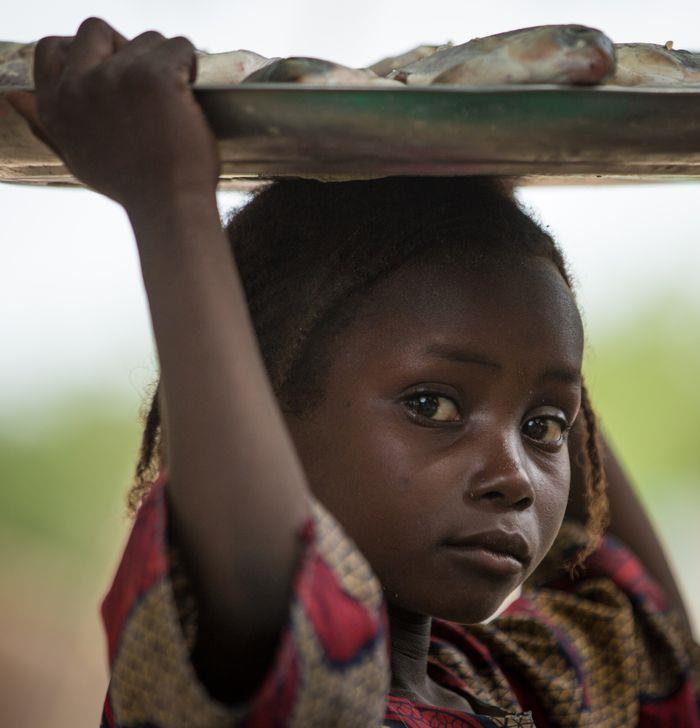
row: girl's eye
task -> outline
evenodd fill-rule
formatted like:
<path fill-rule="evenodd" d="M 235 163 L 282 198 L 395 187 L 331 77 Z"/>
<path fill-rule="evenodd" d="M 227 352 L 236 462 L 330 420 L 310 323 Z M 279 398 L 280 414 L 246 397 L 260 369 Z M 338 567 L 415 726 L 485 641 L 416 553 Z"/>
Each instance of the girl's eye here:
<path fill-rule="evenodd" d="M 528 419 L 524 424 L 522 428 L 523 434 L 529 438 L 537 442 L 548 445 L 559 445 L 563 443 L 567 432 L 567 424 L 561 419 L 549 416 L 539 416 Z"/>
<path fill-rule="evenodd" d="M 404 401 L 411 411 L 422 417 L 433 421 L 448 422 L 456 422 L 460 421 L 459 410 L 455 402 L 450 398 L 436 393 L 422 392 L 413 395 L 406 399 Z"/>

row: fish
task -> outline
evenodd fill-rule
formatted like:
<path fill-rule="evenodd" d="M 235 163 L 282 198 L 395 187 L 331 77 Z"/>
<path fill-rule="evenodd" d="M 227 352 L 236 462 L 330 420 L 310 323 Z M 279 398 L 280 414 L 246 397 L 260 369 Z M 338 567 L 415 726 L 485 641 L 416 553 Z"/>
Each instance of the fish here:
<path fill-rule="evenodd" d="M 367 68 L 351 68 L 326 60 L 307 57 L 290 57 L 277 60 L 257 70 L 243 79 L 242 83 L 291 83 L 328 86 L 369 85 L 402 87 L 403 83 L 397 80 L 390 80 L 377 75 L 374 71 Z"/>
<path fill-rule="evenodd" d="M 233 51 L 211 54 L 196 50 L 197 66 L 197 75 L 194 87 L 205 86 L 237 84 L 256 71 L 280 59 L 278 58 L 269 58 L 248 50 L 241 49 Z"/>
<path fill-rule="evenodd" d="M 516 30 L 471 40 L 466 43 L 445 48 L 390 73 L 388 77 L 416 86 L 439 84 L 480 85 L 521 84 L 598 84 L 615 71 L 615 49 L 612 41 L 602 31 L 582 25 L 544 25 Z"/>
<path fill-rule="evenodd" d="M 245 49 L 212 54 L 196 49 L 195 53 L 197 62 L 197 74 L 194 87 L 235 85 L 241 83 L 256 83 L 273 82 L 324 85 L 373 85 L 403 87 L 402 82 L 385 79 L 368 68 L 355 69 L 321 59 L 299 57 L 283 58 L 275 57 L 269 58 Z M 33 68 L 36 43 L 21 43 L 0 41 L 0 86 L 33 86 Z"/>
<path fill-rule="evenodd" d="M 0 86 L 32 87 L 34 83 L 33 76 L 34 54 L 36 43 L 23 43 L 7 41 L 0 41 Z"/>
<path fill-rule="evenodd" d="M 700 86 L 700 53 L 695 53 L 685 50 L 673 49 L 671 40 L 664 45 L 645 43 L 633 43 L 615 44 L 617 60 L 615 72 L 603 82 L 607 85 L 634 86 Z"/>
<path fill-rule="evenodd" d="M 452 46 L 452 42 L 440 45 L 423 44 L 399 55 L 387 57 L 367 67 L 378 75 L 385 77 L 393 71 L 434 54 L 435 52 Z"/>
<path fill-rule="evenodd" d="M 197 76 L 194 86 L 225 86 L 243 83 L 291 83 L 330 86 L 384 86 L 393 87 L 447 84 L 474 86 L 509 84 L 597 84 L 627 86 L 700 86 L 700 53 L 673 49 L 671 41 L 663 45 L 644 43 L 614 43 L 598 29 L 580 25 L 545 25 L 516 30 L 471 40 L 463 44 L 421 45 L 400 55 L 387 57 L 365 68 L 352 68 L 322 59 L 305 57 L 269 58 L 245 49 L 213 54 L 196 49 Z M 33 87 L 33 68 L 36 43 L 0 41 L 0 86 Z"/>
<path fill-rule="evenodd" d="M 228 52 L 211 54 L 200 50 L 195 51 L 197 62 L 197 75 L 194 87 L 203 86 L 236 84 L 255 71 L 279 59 L 275 58 L 267 58 L 251 51 L 241 49 Z M 34 86 L 33 71 L 36 42 L 23 43 L 0 41 L 0 86 Z"/>

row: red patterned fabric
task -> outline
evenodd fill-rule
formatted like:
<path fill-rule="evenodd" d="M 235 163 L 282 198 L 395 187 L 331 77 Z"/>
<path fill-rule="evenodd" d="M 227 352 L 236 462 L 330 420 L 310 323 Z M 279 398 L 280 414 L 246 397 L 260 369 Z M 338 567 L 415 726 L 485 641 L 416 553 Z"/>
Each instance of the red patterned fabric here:
<path fill-rule="evenodd" d="M 137 522 L 130 536 L 111 589 L 103 601 L 101 610 L 103 622 L 107 627 L 108 650 L 110 665 L 114 658 L 119 638 L 132 608 L 147 591 L 167 574 L 168 566 L 165 546 L 165 519 L 162 512 L 161 486 L 159 482 L 154 489 L 154 497 L 148 499 L 139 512 Z"/>
<path fill-rule="evenodd" d="M 578 726 L 700 728 L 697 679 L 697 648 L 667 606 L 663 592 L 624 546 L 609 537 L 589 559 L 584 577 L 572 582 L 559 566 L 583 534 L 572 524 L 566 525 L 545 564 L 514 603 L 491 624 L 465 626 L 434 619 L 428 672 L 435 681 L 465 698 L 475 707 L 476 715 L 426 705 L 389 694 L 389 664 L 387 618 L 380 585 L 363 556 L 321 504 L 313 503 L 314 516 L 300 535 L 305 544 L 303 558 L 295 579 L 288 623 L 266 677 L 254 698 L 244 705 L 224 705 L 213 699 L 198 679 L 189 660 L 196 633 L 196 607 L 175 548 L 167 542 L 166 474 L 159 476 L 139 512 L 112 586 L 102 605 L 112 675 L 101 722 L 104 728 L 319 726 L 404 727 L 448 726 L 458 728 Z"/>

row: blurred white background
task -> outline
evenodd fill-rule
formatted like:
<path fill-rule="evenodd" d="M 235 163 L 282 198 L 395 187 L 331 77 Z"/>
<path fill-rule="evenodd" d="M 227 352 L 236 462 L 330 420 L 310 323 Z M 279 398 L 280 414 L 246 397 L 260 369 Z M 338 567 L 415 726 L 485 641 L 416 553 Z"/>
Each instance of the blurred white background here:
<path fill-rule="evenodd" d="M 122 501 L 138 444 L 137 409 L 156 370 L 147 306 L 134 241 L 124 212 L 113 203 L 91 192 L 0 185 L 0 313 L 0 446 L 16 448 L 0 458 L 1 511 L 12 514 L 0 522 L 0 545 L 10 544 L 0 604 L 4 633 L 0 644 L 0 724 L 11 726 L 95 726 L 106 679 L 105 659 L 96 606 L 109 581 L 127 524 L 121 517 Z M 700 333 L 690 322 L 700 322 L 700 182 L 667 184 L 524 189 L 520 196 L 563 246 L 575 275 L 591 341 L 593 394 L 598 380 L 602 415 L 624 432 L 613 432 L 660 525 L 695 615 L 700 609 L 697 565 L 691 556 L 700 546 L 689 514 L 698 515 L 700 476 L 695 438 L 700 430 L 700 398 L 695 365 L 700 359 Z M 104 18 L 128 38 L 154 27 L 168 36 L 186 34 L 200 49 L 216 52 L 245 48 L 270 56 L 309 55 L 360 67 L 423 43 L 464 42 L 470 38 L 538 24 L 580 23 L 600 28 L 616 41 L 673 42 L 676 48 L 700 49 L 700 2 L 679 0 L 669 5 L 618 0 L 465 3 L 461 0 L 396 0 L 224 2 L 218 0 L 205 3 L 65 0 L 55 3 L 25 0 L 5 6 L 0 33 L 1 40 L 30 41 L 46 35 L 73 35 L 82 19 L 94 14 Z M 62 448 L 74 461 L 64 481 L 81 483 L 80 489 L 57 493 L 58 472 L 34 445 L 57 442 L 75 410 L 91 399 L 117 407 L 130 435 L 112 461 L 85 438 Z M 626 379 L 651 361 L 656 378 L 643 379 L 636 390 L 625 389 Z M 627 330 L 644 331 L 646 319 L 655 321 L 648 342 L 625 345 Z M 245 198 L 232 192 L 219 194 L 221 213 Z M 89 492 L 105 488 L 111 496 L 90 507 Z M 652 452 L 667 458 L 668 470 L 659 470 L 656 460 L 644 460 Z M 682 468 L 673 442 L 688 442 Z M 115 445 L 111 429 L 98 447 Z M 675 330 L 673 348 L 660 334 Z M 664 396 L 663 387 L 675 388 L 674 400 Z M 658 431 L 672 444 L 657 444 Z M 86 553 L 98 554 L 87 569 Z M 24 471 L 37 461 L 31 479 Z M 46 512 L 33 513 L 40 500 Z"/>
<path fill-rule="evenodd" d="M 0 274 L 0 308 L 9 313 L 0 319 L 0 336 L 4 354 L 0 361 L 0 407 L 25 406 L 69 385 L 128 388 L 141 381 L 140 367 L 151 367 L 153 361 L 145 302 L 135 249 L 126 218 L 116 205 L 90 192 L 7 187 L 0 188 L 3 226 L 3 264 Z M 102 16 L 128 38 L 153 27 L 168 35 L 187 34 L 197 47 L 214 53 L 244 47 L 269 56 L 306 55 L 323 57 L 357 67 L 425 42 L 460 41 L 519 27 L 549 23 L 581 23 L 600 28 L 616 41 L 674 42 L 676 48 L 700 48 L 700 3 L 681 0 L 661 9 L 657 3 L 541 0 L 537 3 L 501 2 L 483 3 L 437 0 L 428 4 L 399 0 L 329 3 L 318 0 L 255 3 L 218 0 L 194 5 L 186 2 L 83 2 L 76 0 L 52 3 L 27 0 L 4 12 L 1 34 L 5 40 L 30 41 L 49 34 L 72 35 L 85 16 Z M 699 297 L 695 279 L 700 268 L 700 215 L 695 214 L 699 188 L 690 183 L 658 186 L 526 190 L 521 197 L 535 208 L 565 248 L 580 284 L 581 298 L 591 329 L 606 325 L 672 279 L 676 290 L 694 300 Z M 222 210 L 240 202 L 238 194 L 228 192 L 219 196 Z"/>

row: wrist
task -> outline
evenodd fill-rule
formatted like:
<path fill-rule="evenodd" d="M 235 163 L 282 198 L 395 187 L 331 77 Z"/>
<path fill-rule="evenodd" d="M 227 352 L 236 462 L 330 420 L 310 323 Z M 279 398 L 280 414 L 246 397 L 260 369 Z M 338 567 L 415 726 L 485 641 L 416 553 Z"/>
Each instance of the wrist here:
<path fill-rule="evenodd" d="M 220 228 L 220 221 L 216 197 L 216 188 L 174 186 L 148 190 L 122 204 L 140 242 L 139 233 L 148 234 L 155 232 L 166 233 L 187 229 L 190 225 L 215 225 Z"/>

